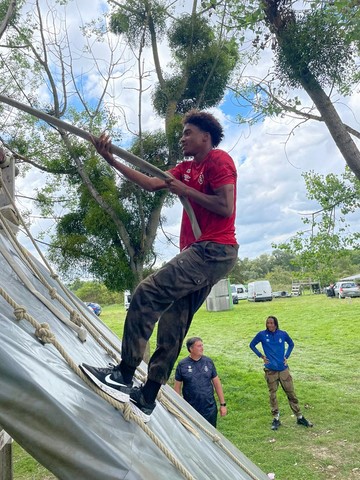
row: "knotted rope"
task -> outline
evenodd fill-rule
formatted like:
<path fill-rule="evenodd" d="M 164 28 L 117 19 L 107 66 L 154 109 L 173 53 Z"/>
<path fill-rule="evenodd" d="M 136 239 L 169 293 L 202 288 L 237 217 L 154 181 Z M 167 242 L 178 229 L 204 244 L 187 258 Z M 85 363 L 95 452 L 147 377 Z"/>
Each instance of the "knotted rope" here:
<path fill-rule="evenodd" d="M 0 286 L 0 293 L 7 302 L 13 307 L 15 316 L 18 321 L 26 320 L 34 327 L 37 338 L 44 344 L 51 344 L 55 347 L 75 373 L 94 391 L 115 408 L 123 413 L 125 420 L 129 421 L 133 421 L 142 428 L 144 432 L 148 435 L 155 444 L 166 456 L 169 460 L 179 471 L 183 475 L 185 479 L 192 480 L 196 480 L 193 476 L 175 456 L 138 416 L 133 413 L 129 404 L 125 404 L 118 401 L 108 395 L 91 382 L 83 373 L 79 367 L 67 353 L 61 344 L 57 341 L 56 337 L 51 331 L 48 323 L 40 323 L 26 311 L 25 307 L 17 304 L 13 298 Z"/>
<path fill-rule="evenodd" d="M 138 416 L 134 414 L 129 404 L 119 402 L 102 391 L 87 378 L 57 340 L 47 323 L 39 323 L 27 313 L 25 307 L 17 305 L 13 299 L 0 286 L 0 293 L 14 308 L 14 315 L 19 320 L 25 319 L 31 323 L 35 329 L 35 336 L 44 344 L 52 344 L 56 348 L 76 374 L 92 389 L 115 408 L 121 411 L 126 421 L 133 421 L 138 424 L 187 480 L 196 480 L 172 453 Z M 48 289 L 51 298 L 59 301 L 70 313 L 71 323 L 78 326 L 83 325 L 106 352 L 119 363 L 120 359 L 114 352 L 109 349 L 101 339 L 104 335 L 90 319 L 82 316 L 58 295 L 57 290 L 48 283 L 24 248 L 18 242 L 13 232 L 7 225 L 7 220 L 2 217 L 0 211 L 0 221 L 10 240 L 23 260 L 40 280 Z M 230 458 L 245 471 L 254 480 L 259 480 L 222 442 L 220 437 L 212 433 L 167 395 L 163 389 L 159 392 L 158 400 L 171 413 L 194 435 L 199 438 L 199 434 L 182 415 L 184 414 L 200 429 L 225 451 Z M 89 134 L 60 120 L 21 104 L 0 94 L 0 100 L 44 120 L 53 125 L 68 131 L 87 140 L 91 139 Z M 153 175 L 163 179 L 168 178 L 168 174 L 139 158 L 113 145 L 112 152 L 136 166 Z M 13 207 L 33 244 L 49 271 L 52 278 L 57 281 L 63 291 L 73 304 L 74 300 L 60 281 L 58 275 L 53 272 L 49 264 L 38 247 L 1 179 L 0 174 L 0 184 L 6 192 Z M 195 237 L 199 237 L 201 233 L 190 205 L 186 199 L 180 198 L 193 226 Z M 145 373 L 138 367 L 136 376 L 144 381 L 146 377 Z M 106 340 L 114 350 L 120 353 L 118 347 L 105 336 Z"/>

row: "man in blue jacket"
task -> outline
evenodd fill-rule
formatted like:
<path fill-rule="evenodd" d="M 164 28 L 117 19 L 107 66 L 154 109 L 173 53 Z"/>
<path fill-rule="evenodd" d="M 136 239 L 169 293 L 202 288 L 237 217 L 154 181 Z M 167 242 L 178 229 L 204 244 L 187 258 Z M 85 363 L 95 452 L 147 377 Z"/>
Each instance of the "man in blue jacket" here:
<path fill-rule="evenodd" d="M 292 378 L 287 363 L 288 358 L 289 358 L 294 347 L 294 343 L 286 331 L 279 330 L 278 319 L 274 316 L 269 316 L 266 321 L 266 330 L 261 331 L 254 337 L 249 346 L 256 355 L 263 360 L 264 364 L 265 377 L 269 390 L 271 411 L 273 416 L 272 429 L 277 430 L 281 424 L 279 417 L 279 411 L 276 393 L 280 383 L 287 396 L 289 403 L 291 409 L 297 418 L 297 424 L 309 427 L 313 426 L 301 413 L 298 400 L 295 393 Z M 264 353 L 261 353 L 256 347 L 260 342 Z M 287 349 L 285 353 L 285 342 L 287 345 Z"/>

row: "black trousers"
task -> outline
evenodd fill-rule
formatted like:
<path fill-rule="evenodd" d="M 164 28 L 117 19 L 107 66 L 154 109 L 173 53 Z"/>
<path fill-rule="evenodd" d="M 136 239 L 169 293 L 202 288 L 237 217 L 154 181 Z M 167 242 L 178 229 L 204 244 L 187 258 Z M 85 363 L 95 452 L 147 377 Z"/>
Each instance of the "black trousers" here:
<path fill-rule="evenodd" d="M 228 274 L 236 262 L 238 250 L 238 245 L 225 245 L 212 242 L 200 242 L 193 245 L 176 256 L 158 271 L 141 282 L 134 293 L 126 317 L 122 342 L 122 359 L 128 366 L 137 367 L 142 360 L 146 345 L 158 320 L 157 347 L 149 362 L 148 371 L 148 378 L 156 382 L 165 384 L 168 379 L 181 349 L 183 341 L 189 329 L 193 317 L 208 295 L 213 285 Z"/>

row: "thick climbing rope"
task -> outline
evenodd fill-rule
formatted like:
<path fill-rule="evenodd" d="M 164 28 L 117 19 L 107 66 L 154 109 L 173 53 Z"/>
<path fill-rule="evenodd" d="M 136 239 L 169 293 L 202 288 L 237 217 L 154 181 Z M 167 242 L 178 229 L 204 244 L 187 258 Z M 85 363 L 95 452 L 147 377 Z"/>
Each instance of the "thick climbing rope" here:
<path fill-rule="evenodd" d="M 12 269 L 17 275 L 26 288 L 44 304 L 55 316 L 65 324 L 74 330 L 78 335 L 81 341 L 85 341 L 87 332 L 85 328 L 78 325 L 71 321 L 67 319 L 63 313 L 56 308 L 54 304 L 50 301 L 36 289 L 23 271 L 19 266 L 14 260 L 10 253 L 4 248 L 4 244 L 1 236 L 0 238 L 0 249 L 1 253 Z M 0 226 L 5 230 L 5 223 L 0 212 Z"/>
<path fill-rule="evenodd" d="M 0 286 L 0 295 L 13 307 L 15 316 L 18 321 L 26 320 L 34 327 L 36 337 L 44 344 L 50 343 L 55 347 L 75 373 L 90 387 L 100 396 L 114 407 L 122 412 L 126 421 L 133 421 L 139 425 L 155 444 L 166 456 L 169 460 L 179 471 L 183 475 L 185 479 L 192 480 L 196 480 L 193 476 L 154 433 L 150 429 L 131 409 L 130 404 L 118 402 L 93 384 L 82 372 L 78 366 L 68 354 L 63 347 L 57 340 L 55 336 L 51 331 L 48 323 L 40 323 L 36 321 L 34 317 L 27 313 L 26 308 L 16 303 L 14 299 Z"/>
<path fill-rule="evenodd" d="M 51 332 L 48 324 L 39 324 L 32 316 L 27 313 L 25 307 L 18 305 L 7 293 L 4 289 L 0 287 L 0 293 L 5 299 L 14 309 L 15 317 L 19 320 L 24 319 L 28 320 L 35 329 L 35 334 L 43 344 L 52 343 L 76 374 L 90 387 L 105 400 L 123 413 L 124 419 L 128 421 L 132 420 L 136 422 L 182 474 L 185 478 L 194 479 L 172 454 L 143 422 L 140 418 L 133 413 L 129 405 L 118 402 L 93 384 L 82 372 L 55 337 Z M 161 389 L 157 399 L 169 412 L 175 416 L 186 429 L 199 439 L 200 437 L 198 432 L 184 417 L 184 415 L 199 429 L 212 439 L 233 461 L 249 474 L 253 480 L 257 480 L 253 473 L 222 443 L 220 437 L 207 429 L 176 402 L 167 395 L 165 390 Z M 20 247 L 23 254 L 25 249 L 17 241 L 12 231 L 6 225 L 6 220 L 1 219 L 1 211 L 0 214 L 0 224 L 4 230 L 13 241 L 13 247 Z M 146 378 L 146 374 L 142 369 L 138 367 L 136 376 L 143 382 Z M 105 344 L 100 343 L 100 339 L 95 336 L 95 340 L 104 348 L 107 350 Z M 39 279 L 43 280 L 44 278 L 41 274 Z M 116 357 L 117 362 L 121 361 Z M 89 324 L 84 326 L 88 328 Z M 93 332 L 90 332 L 94 337 Z"/>
<path fill-rule="evenodd" d="M 220 448 L 239 466 L 249 475 L 252 480 L 260 480 L 236 455 L 234 455 L 231 451 L 222 441 L 220 435 L 214 434 L 209 430 L 201 423 L 192 416 L 189 411 L 185 409 L 177 402 L 168 395 L 165 390 L 161 390 L 161 396 L 166 398 L 169 402 L 162 400 L 162 404 L 168 408 L 167 406 L 169 403 L 169 410 L 173 415 L 177 417 L 182 424 L 184 420 L 183 414 L 184 415 L 189 418 L 189 419 L 198 429 L 202 431 Z M 196 434 L 199 439 L 199 435 L 197 432 Z"/>
<path fill-rule="evenodd" d="M 83 325 L 86 329 L 105 351 L 110 356 L 119 363 L 121 358 L 113 351 L 120 352 L 116 345 L 108 338 L 104 336 L 101 331 L 87 315 L 83 313 L 79 314 L 80 310 L 79 303 L 69 292 L 64 286 L 60 280 L 58 275 L 54 273 L 46 258 L 38 247 L 21 215 L 2 180 L 0 174 L 0 185 L 4 190 L 8 197 L 11 205 L 16 214 L 19 221 L 22 225 L 37 251 L 44 264 L 47 268 L 51 276 L 57 283 L 66 296 L 75 307 L 75 309 L 70 306 L 47 281 L 38 268 L 27 251 L 21 246 L 12 230 L 8 225 L 7 219 L 2 216 L 0 210 L 0 219 L 2 227 L 6 233 L 12 245 L 22 260 L 48 290 L 51 298 L 58 300 L 68 311 L 73 325 L 69 324 L 68 320 L 65 321 L 61 318 L 59 318 L 72 328 L 76 330 L 76 325 Z M 104 337 L 113 350 L 109 349 L 107 345 L 100 338 Z"/>
<path fill-rule="evenodd" d="M 91 134 L 79 128 L 69 124 L 59 119 L 15 100 L 4 95 L 0 94 L 0 101 L 32 115 L 60 129 L 64 130 L 88 141 L 91 141 Z M 135 166 L 148 173 L 160 179 L 165 180 L 172 177 L 169 174 L 131 153 L 119 147 L 112 145 L 111 152 Z M 179 197 L 182 204 L 190 220 L 195 238 L 199 238 L 201 234 L 201 231 L 191 205 L 186 197 Z"/>

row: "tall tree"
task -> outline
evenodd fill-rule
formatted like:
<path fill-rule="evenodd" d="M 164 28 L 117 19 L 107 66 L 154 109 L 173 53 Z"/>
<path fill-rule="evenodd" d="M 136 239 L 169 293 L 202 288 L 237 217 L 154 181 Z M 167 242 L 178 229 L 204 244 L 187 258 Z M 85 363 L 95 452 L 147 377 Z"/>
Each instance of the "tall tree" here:
<path fill-rule="evenodd" d="M 269 52 L 273 52 L 273 63 L 262 78 L 249 77 L 245 74 L 234 82 L 233 91 L 239 102 L 240 111 L 238 120 L 252 124 L 263 120 L 267 116 L 288 116 L 299 119 L 299 123 L 306 121 L 324 122 L 350 169 L 354 174 L 352 179 L 348 171 L 345 188 L 343 178 L 334 176 L 321 178 L 310 174 L 305 177 L 310 199 L 319 199 L 320 206 L 316 216 L 304 219 L 310 231 L 299 232 L 290 243 L 291 247 L 287 252 L 294 256 L 298 268 L 307 268 L 315 272 L 322 268 L 327 278 L 332 274 L 336 260 L 341 256 L 349 254 L 349 248 L 357 248 L 358 242 L 356 235 L 345 235 L 344 224 L 339 228 L 340 223 L 334 224 L 333 209 L 323 204 L 322 193 L 327 190 L 330 201 L 334 201 L 329 182 L 340 187 L 339 194 L 351 190 L 351 195 L 345 196 L 334 208 L 339 211 L 357 207 L 357 190 L 356 179 L 360 179 L 360 151 L 354 140 L 360 138 L 360 133 L 356 128 L 356 123 L 349 125 L 344 122 L 337 110 L 337 104 L 357 88 L 360 75 L 359 67 L 360 27 L 360 5 L 358 1 L 338 0 L 331 1 L 313 0 L 298 2 L 291 0 L 266 0 L 258 1 L 238 0 L 230 6 L 232 15 L 229 19 L 229 26 L 234 29 L 247 25 L 252 32 L 247 34 L 251 41 L 254 61 L 260 61 L 264 54 L 269 60 Z M 307 93 L 311 102 L 300 99 L 299 89 Z"/>
<path fill-rule="evenodd" d="M 339 269 L 339 260 L 342 264 L 345 259 L 353 258 L 354 249 L 359 249 L 360 234 L 351 230 L 347 216 L 360 208 L 360 182 L 348 168 L 341 177 L 331 174 L 324 176 L 310 172 L 303 175 L 306 183 L 309 198 L 316 201 L 320 206 L 319 210 L 303 217 L 303 222 L 306 227 L 287 242 L 276 247 L 295 256 L 293 262 L 300 268 L 305 269 L 312 275 L 321 279 L 324 285 L 334 279 L 334 275 Z"/>
<path fill-rule="evenodd" d="M 297 87 L 301 86 L 305 90 L 316 106 L 330 133 L 348 165 L 360 180 L 360 152 L 329 97 L 324 88 L 336 85 L 341 88 L 344 83 L 343 79 L 348 75 L 348 71 L 354 63 L 354 51 L 351 40 L 348 36 L 346 29 L 346 25 L 339 23 L 339 14 L 330 7 L 323 7 L 305 12 L 300 15 L 294 10 L 292 3 L 285 0 L 263 0 L 265 17 L 271 31 L 277 39 L 277 69 L 283 79 L 287 80 L 290 86 Z"/>
<path fill-rule="evenodd" d="M 217 105 L 223 96 L 226 83 L 238 59 L 237 47 L 233 40 L 227 38 L 220 19 L 218 28 L 209 13 L 194 1 L 186 16 L 173 11 L 171 2 L 129 1 L 124 4 L 115 3 L 110 25 L 118 35 L 116 42 L 107 29 L 106 18 L 82 28 L 83 50 L 69 38 L 66 10 L 71 1 L 55 2 L 43 10 L 40 1 L 34 0 L 33 8 L 26 11 L 6 33 L 6 44 L 1 53 L 5 76 L 1 79 L 4 90 L 17 98 L 96 134 L 105 129 L 111 134 L 115 142 L 132 129 L 131 150 L 162 169 L 171 168 L 179 159 L 180 115 L 192 106 L 207 107 Z M 132 288 L 144 275 L 144 268 L 149 268 L 156 257 L 153 247 L 164 202 L 171 201 L 165 191 L 149 194 L 119 178 L 94 153 L 92 147 L 60 130 L 52 128 L 26 116 L 12 112 L 1 126 L 2 140 L 12 151 L 21 166 L 32 166 L 47 174 L 47 185 L 39 187 L 38 200 L 44 212 L 56 218 L 57 227 L 50 250 L 53 259 L 63 272 L 76 273 L 79 268 L 88 271 L 114 289 Z M 144 132 L 142 126 L 142 109 L 148 78 L 152 81 L 153 72 L 146 68 L 150 52 L 154 62 L 157 85 L 153 93 L 155 111 L 165 119 L 165 132 Z M 123 113 L 128 106 L 118 104 L 117 86 L 131 76 L 138 93 L 138 125 L 134 128 Z M 159 47 L 165 32 L 169 32 L 168 41 L 174 60 L 170 66 L 161 66 Z M 85 64 L 85 73 L 78 68 L 80 57 Z M 100 57 L 97 53 L 105 39 L 107 48 L 102 48 Z M 196 69 L 201 58 L 202 69 Z M 57 191 L 62 193 L 54 199 Z M 200 32 L 206 41 L 201 41 Z M 200 82 L 196 76 L 202 74 Z"/>
<path fill-rule="evenodd" d="M 316 0 L 302 2 L 301 9 L 295 0 L 263 0 L 256 2 L 244 0 L 239 0 L 232 5 L 231 28 L 242 27 L 246 22 L 253 29 L 252 44 L 257 53 L 271 47 L 274 52 L 275 69 L 270 70 L 263 79 L 241 78 L 234 89 L 240 101 L 244 99 L 248 107 L 253 106 L 253 113 L 249 120 L 253 122 L 260 120 L 266 115 L 295 115 L 304 120 L 317 120 L 325 123 L 331 135 L 350 169 L 360 178 L 360 152 L 352 137 L 360 138 L 359 131 L 343 122 L 336 108 L 335 95 L 349 95 L 358 82 L 359 74 L 357 58 L 360 42 L 360 4 L 356 1 L 335 0 L 331 2 Z M 303 106 L 298 96 L 291 96 L 291 89 L 303 88 L 313 103 L 312 107 Z"/>

